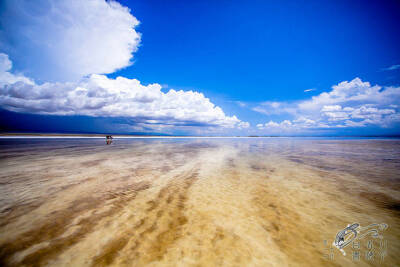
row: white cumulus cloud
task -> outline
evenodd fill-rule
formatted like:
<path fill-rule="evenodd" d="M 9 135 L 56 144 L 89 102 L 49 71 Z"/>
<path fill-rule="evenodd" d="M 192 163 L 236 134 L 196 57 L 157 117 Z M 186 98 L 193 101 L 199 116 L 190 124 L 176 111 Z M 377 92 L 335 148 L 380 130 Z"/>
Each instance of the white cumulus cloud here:
<path fill-rule="evenodd" d="M 250 123 L 248 122 L 240 122 L 237 124 L 237 128 L 240 129 L 246 129 L 250 127 Z"/>
<path fill-rule="evenodd" d="M 171 89 L 165 93 L 161 91 L 161 85 L 157 84 L 142 85 L 139 80 L 120 77 L 113 79 L 109 78 L 104 75 L 94 74 L 83 78 L 77 82 L 54 83 L 48 82 L 41 84 L 37 84 L 30 79 L 20 75 L 14 75 L 10 70 L 12 63 L 5 54 L 0 54 L 0 91 L 0 107 L 12 111 L 42 114 L 63 115 L 80 115 L 104 117 L 126 117 L 131 118 L 137 123 L 152 125 L 203 126 L 216 126 L 230 128 L 236 127 L 240 129 L 250 127 L 249 123 L 241 121 L 235 116 L 227 116 L 220 107 L 216 106 L 201 93 L 193 91 L 178 91 Z"/>
<path fill-rule="evenodd" d="M 5 53 L 0 53 L 0 87 L 1 87 L 7 84 L 14 83 L 18 82 L 19 81 L 23 82 L 27 84 L 33 84 L 33 82 L 31 79 L 27 78 L 22 75 L 12 74 L 9 72 L 12 68 L 12 63 L 8 56 L 9 55 L 3 54 Z"/>
<path fill-rule="evenodd" d="M 144 85 L 138 80 L 119 77 L 112 79 L 104 75 L 133 64 L 133 55 L 140 45 L 141 35 L 136 29 L 140 22 L 131 13 L 130 9 L 113 0 L 39 0 L 35 1 L 25 0 L 3 0 L 0 13 L 0 104 L 1 108 L 16 112 L 57 115 L 80 115 L 102 117 L 122 117 L 131 119 L 132 127 L 157 129 L 162 130 L 166 127 L 195 127 L 200 126 L 215 129 L 219 127 L 245 129 L 250 127 L 249 123 L 241 121 L 235 116 L 227 116 L 220 107 L 216 106 L 200 92 L 176 90 L 162 91 L 162 86 L 156 83 Z"/>
<path fill-rule="evenodd" d="M 368 82 L 363 82 L 360 78 L 356 78 L 350 81 L 345 81 L 333 86 L 331 91 L 325 92 L 302 101 L 288 102 L 262 102 L 252 110 L 268 115 L 275 114 L 286 114 L 293 117 L 291 120 L 285 120 L 281 122 L 275 122 L 271 121 L 265 124 L 261 124 L 257 125 L 259 129 L 267 129 L 267 126 L 284 129 L 290 129 L 295 130 L 308 129 L 360 127 L 374 126 L 388 128 L 400 124 L 400 112 L 398 104 L 400 101 L 400 87 L 384 87 L 377 85 L 372 85 Z"/>
<path fill-rule="evenodd" d="M 138 48 L 140 41 L 140 35 L 135 29 L 140 22 L 131 14 L 129 9 L 115 1 L 95 0 L 40 0 L 34 1 L 26 0 L 4 0 L 0 14 L 0 49 L 9 55 L 22 71 L 30 77 L 44 81 L 65 81 L 78 80 L 84 75 L 112 73 L 133 63 L 133 54 Z"/>

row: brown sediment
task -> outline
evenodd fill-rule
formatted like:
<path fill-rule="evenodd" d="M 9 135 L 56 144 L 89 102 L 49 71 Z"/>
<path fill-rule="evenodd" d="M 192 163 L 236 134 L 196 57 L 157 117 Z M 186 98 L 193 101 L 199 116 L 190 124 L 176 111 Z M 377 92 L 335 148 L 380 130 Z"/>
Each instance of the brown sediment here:
<path fill-rule="evenodd" d="M 227 161 L 227 165 L 232 168 L 235 168 L 236 166 L 234 159 L 235 158 L 228 157 L 226 161 Z"/>
<path fill-rule="evenodd" d="M 100 253 L 93 259 L 92 266 L 105 266 L 111 264 L 120 252 L 129 242 L 133 242 L 129 250 L 132 254 L 136 256 L 135 261 L 144 264 L 161 259 L 168 249 L 177 239 L 181 237 L 181 227 L 188 222 L 184 214 L 187 191 L 197 178 L 197 174 L 193 173 L 183 178 L 183 182 L 179 179 L 173 180 L 160 190 L 156 198 L 147 202 L 148 208 L 146 209 L 147 213 L 146 217 L 141 219 L 131 229 L 126 231 L 120 236 L 108 242 Z M 145 253 L 139 254 L 138 250 L 141 246 L 145 246 Z M 143 240 L 153 240 L 148 243 L 143 243 Z M 158 224 L 168 226 L 161 229 Z"/>
<path fill-rule="evenodd" d="M 160 260 L 166 252 L 169 247 L 178 239 L 181 237 L 181 227 L 188 222 L 185 214 L 184 216 L 185 203 L 187 199 L 188 190 L 197 178 L 197 173 L 193 172 L 193 173 L 184 178 L 182 182 L 178 180 L 179 184 L 175 183 L 178 181 L 173 181 L 164 188 L 161 191 L 157 200 L 159 204 L 157 206 L 159 210 L 155 211 L 156 215 L 157 221 L 164 224 L 169 226 L 163 229 L 158 228 L 153 230 L 157 233 L 148 232 L 148 234 L 152 233 L 155 237 L 154 241 L 147 245 L 145 250 L 146 252 L 142 262 L 146 264 L 155 260 Z M 175 197 L 172 201 L 168 202 L 172 195 L 178 195 L 178 198 Z M 138 262 L 141 262 L 140 258 Z"/>
<path fill-rule="evenodd" d="M 0 222 L 0 227 L 4 226 L 11 223 L 21 216 L 22 215 L 27 213 L 34 209 L 39 207 L 40 206 L 45 202 L 43 201 L 39 202 L 19 204 L 18 204 L 8 207 L 7 208 L 2 210 L 0 214 L 1 214 L 0 218 L 1 218 Z"/>
<path fill-rule="evenodd" d="M 263 228 L 272 238 L 275 243 L 284 254 L 294 262 L 307 262 L 311 266 L 319 266 L 324 265 L 335 266 L 336 264 L 324 261 L 323 257 L 315 257 L 316 254 L 320 253 L 315 245 L 321 242 L 321 236 L 316 235 L 314 227 L 302 221 L 300 214 L 296 210 L 296 204 L 290 203 L 280 202 L 281 198 L 268 190 L 269 189 L 259 189 L 255 194 L 253 201 L 258 211 L 258 215 L 261 219 Z M 315 251 L 311 254 L 304 253 L 304 251 Z M 299 229 L 299 225 L 301 225 L 301 229 Z"/>
<path fill-rule="evenodd" d="M 105 200 L 115 198 L 112 194 L 105 195 L 100 198 L 88 197 L 74 201 L 67 209 L 63 210 L 57 211 L 50 215 L 42 225 L 22 234 L 14 239 L 0 246 L 0 261 L 5 265 L 11 264 L 10 259 L 13 254 L 34 245 L 42 242 L 49 241 L 49 245 L 38 250 L 33 253 L 26 256 L 21 262 L 22 264 L 39 266 L 46 263 L 55 256 L 70 246 L 78 242 L 95 227 L 99 220 L 105 217 L 111 216 L 119 212 L 122 207 L 121 203 L 134 199 L 137 193 L 150 187 L 149 183 L 140 182 L 125 190 L 128 194 L 126 198 L 119 198 L 111 204 L 112 208 L 107 211 L 92 214 L 89 218 L 84 218 L 78 223 L 79 229 L 67 237 L 61 237 L 63 233 L 67 231 L 71 222 L 80 214 L 89 210 L 93 210 L 103 204 Z"/>
<path fill-rule="evenodd" d="M 260 165 L 262 164 L 259 164 L 254 163 L 250 165 L 250 168 L 255 171 L 266 171 L 269 169 L 267 168 L 264 166 Z"/>
<path fill-rule="evenodd" d="M 180 143 L 156 141 L 149 143 L 135 141 L 132 146 L 119 146 L 117 141 L 107 150 L 91 151 L 92 147 L 60 149 L 54 155 L 45 150 L 31 151 L 27 154 L 15 149 L 11 158 L 1 159 L 0 189 L 7 194 L 0 196 L 0 266 L 89 266 L 156 266 L 196 265 L 203 266 L 348 266 L 356 265 L 349 256 L 345 257 L 335 249 L 335 260 L 331 261 L 323 257 L 324 251 L 323 241 L 327 239 L 330 245 L 337 232 L 350 223 L 359 222 L 362 226 L 383 222 L 388 224 L 389 243 L 387 265 L 398 266 L 400 252 L 399 203 L 396 197 L 396 189 L 400 183 L 400 174 L 395 165 L 400 159 L 385 161 L 370 169 L 371 175 L 357 166 L 367 166 L 370 159 L 364 162 L 360 156 L 350 161 L 354 168 L 349 169 L 348 163 L 332 152 L 334 156 L 324 155 L 324 150 L 336 147 L 329 144 L 308 143 L 295 146 L 263 146 L 265 141 L 247 144 L 244 140 L 229 143 L 187 141 Z M 348 144 L 339 143 L 337 151 L 344 153 Z M 366 266 L 380 264 L 362 259 L 360 264 Z M 387 178 L 378 181 L 370 181 L 381 174 Z M 354 145 L 346 156 L 354 155 Z M 351 250 L 345 249 L 351 256 Z"/>
<path fill-rule="evenodd" d="M 81 165 L 83 167 L 92 167 L 100 165 L 100 164 L 106 160 L 103 159 L 97 159 L 95 160 L 91 160 L 82 162 Z"/>
<path fill-rule="evenodd" d="M 381 207 L 389 210 L 395 212 L 399 217 L 400 213 L 400 201 L 395 199 L 392 197 L 384 193 L 378 192 L 360 192 L 360 197 L 364 198 L 372 202 L 379 207 Z"/>
<path fill-rule="evenodd" d="M 48 194 L 46 200 L 34 201 L 29 201 L 28 203 L 18 204 L 9 207 L 1 212 L 0 216 L 1 220 L 0 227 L 12 223 L 21 216 L 29 212 L 38 208 L 42 205 L 49 201 L 52 197 L 56 196 L 58 192 L 77 187 L 82 183 L 86 183 L 95 179 L 96 178 L 90 177 L 80 181 L 80 183 L 75 183 L 59 186 L 56 191 Z M 0 254 L 1 256 L 1 249 Z"/>

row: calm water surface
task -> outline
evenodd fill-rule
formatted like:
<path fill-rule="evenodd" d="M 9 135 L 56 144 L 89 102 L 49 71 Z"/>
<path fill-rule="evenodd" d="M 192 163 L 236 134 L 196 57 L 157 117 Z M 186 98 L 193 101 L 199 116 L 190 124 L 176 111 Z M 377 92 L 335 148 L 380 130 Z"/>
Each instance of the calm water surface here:
<path fill-rule="evenodd" d="M 392 139 L 331 139 L 299 138 L 161 139 L 117 139 L 107 146 L 104 139 L 0 139 L 0 266 L 144 266 L 400 266 L 400 141 Z M 338 231 L 355 222 L 365 226 L 375 223 L 388 225 L 387 229 L 378 229 L 383 239 L 366 236 L 355 249 L 352 244 L 344 248 L 345 256 L 331 245 Z M 372 251 L 373 257 L 366 257 L 367 251 Z"/>

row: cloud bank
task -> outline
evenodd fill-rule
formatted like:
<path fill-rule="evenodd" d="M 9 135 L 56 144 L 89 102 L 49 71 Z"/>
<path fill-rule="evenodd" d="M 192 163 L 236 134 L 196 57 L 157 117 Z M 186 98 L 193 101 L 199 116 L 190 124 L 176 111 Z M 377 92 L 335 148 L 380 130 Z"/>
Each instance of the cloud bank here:
<path fill-rule="evenodd" d="M 178 91 L 171 89 L 165 93 L 161 91 L 161 85 L 157 84 L 142 85 L 139 80 L 120 77 L 113 79 L 109 78 L 104 75 L 94 74 L 82 79 L 78 82 L 54 83 L 48 82 L 41 84 L 37 84 L 32 80 L 21 75 L 16 75 L 11 72 L 12 63 L 6 54 L 0 54 L 0 106 L 5 109 L 16 112 L 57 115 L 81 115 L 101 117 L 127 117 L 132 118 L 134 122 L 147 125 L 194 126 L 215 126 L 227 128 L 249 128 L 249 123 L 240 121 L 236 116 L 227 116 L 220 107 L 216 106 L 201 93 L 193 91 Z"/>
<path fill-rule="evenodd" d="M 5 53 L 0 53 L 0 107 L 9 111 L 53 115 L 81 115 L 97 117 L 120 117 L 129 118 L 132 124 L 125 127 L 140 127 L 136 130 L 149 128 L 162 130 L 166 127 L 207 128 L 214 130 L 218 128 L 249 128 L 249 123 L 240 121 L 236 116 L 227 116 L 220 107 L 216 106 L 201 93 L 193 91 L 178 91 L 171 89 L 167 92 L 162 91 L 162 86 L 156 83 L 147 85 L 141 84 L 139 80 L 120 77 L 112 79 L 104 75 L 131 65 L 133 61 L 133 53 L 137 51 L 142 37 L 136 30 L 140 22 L 131 14 L 131 10 L 115 1 L 95 0 L 82 1 L 78 0 L 40 0 L 36 1 L 22 0 L 6 0 L 1 3 L 0 16 L 0 51 Z"/>
<path fill-rule="evenodd" d="M 266 123 L 257 124 L 257 128 L 262 130 L 279 131 L 284 130 L 290 132 L 305 130 L 320 129 L 328 129 L 366 127 L 370 126 L 386 128 L 393 127 L 400 123 L 400 87 L 384 87 L 377 85 L 372 86 L 369 82 L 363 82 L 360 78 L 356 78 L 351 81 L 345 81 L 333 86 L 331 91 L 322 93 L 307 100 L 292 102 L 265 102 L 253 108 L 254 111 L 268 115 L 284 115 L 289 116 L 293 119 L 287 119 L 280 122 L 270 121 Z"/>
<path fill-rule="evenodd" d="M 36 1 L 22 0 L 6 0 L 1 4 L 0 19 L 0 49 L 12 58 L 19 70 L 23 71 L 26 75 L 40 81 L 75 81 L 86 75 L 112 73 L 119 69 L 132 65 L 133 54 L 138 48 L 140 41 L 140 35 L 135 29 L 140 22 L 131 14 L 129 9 L 114 1 L 94 0 L 85 1 L 75 0 L 40 0 Z"/>

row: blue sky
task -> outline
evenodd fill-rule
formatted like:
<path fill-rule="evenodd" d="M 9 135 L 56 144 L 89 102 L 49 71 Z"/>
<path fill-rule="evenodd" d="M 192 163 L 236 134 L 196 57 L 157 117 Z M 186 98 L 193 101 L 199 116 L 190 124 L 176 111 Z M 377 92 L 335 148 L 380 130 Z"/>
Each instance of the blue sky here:
<path fill-rule="evenodd" d="M 305 4 L 299 1 L 187 1 L 133 1 L 107 2 L 97 0 L 89 4 L 70 1 L 16 1 L 7 0 L 0 4 L 0 45 L 1 61 L 0 88 L 1 126 L 4 131 L 14 130 L 33 131 L 136 132 L 178 134 L 219 135 L 321 135 L 400 134 L 400 25 L 399 21 L 400 3 L 396 1 L 309 1 Z"/>

